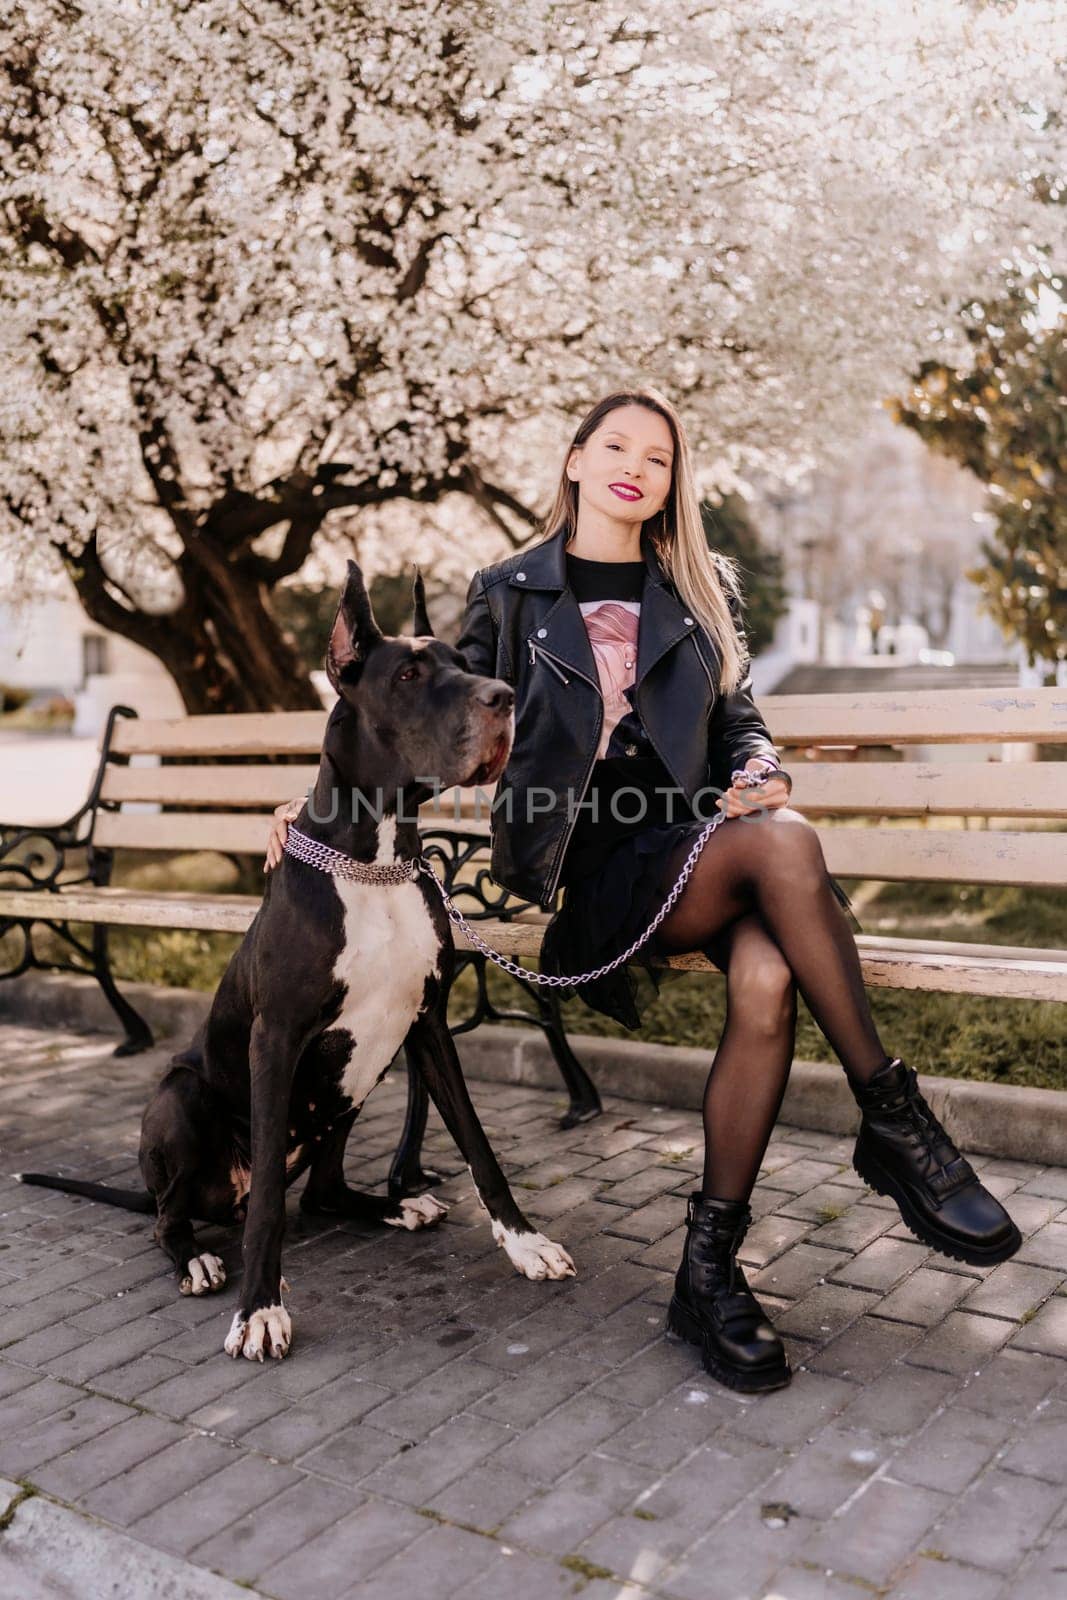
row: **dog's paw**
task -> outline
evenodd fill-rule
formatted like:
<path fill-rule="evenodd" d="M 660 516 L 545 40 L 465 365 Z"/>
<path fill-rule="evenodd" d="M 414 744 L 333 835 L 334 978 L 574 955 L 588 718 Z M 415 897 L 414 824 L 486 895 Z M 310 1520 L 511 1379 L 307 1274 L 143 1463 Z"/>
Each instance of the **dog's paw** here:
<path fill-rule="evenodd" d="M 558 1280 L 576 1275 L 576 1267 L 571 1257 L 563 1247 L 537 1231 L 517 1232 L 494 1220 L 492 1224 L 492 1234 L 497 1244 L 504 1249 L 516 1270 L 529 1279 L 540 1280 L 545 1278 Z"/>
<path fill-rule="evenodd" d="M 226 1282 L 226 1273 L 222 1261 L 215 1255 L 205 1252 L 187 1261 L 185 1273 L 179 1279 L 180 1294 L 197 1296 L 222 1289 Z"/>
<path fill-rule="evenodd" d="M 224 1345 L 225 1352 L 234 1358 L 242 1354 L 248 1359 L 262 1362 L 268 1353 L 275 1359 L 282 1359 L 290 1348 L 292 1337 L 292 1326 L 289 1314 L 281 1304 L 255 1310 L 247 1319 L 240 1311 L 235 1314 Z"/>
<path fill-rule="evenodd" d="M 409 1230 L 414 1230 L 436 1225 L 448 1213 L 448 1207 L 428 1194 L 403 1199 L 399 1202 L 400 1216 L 385 1218 L 388 1225 Z"/>

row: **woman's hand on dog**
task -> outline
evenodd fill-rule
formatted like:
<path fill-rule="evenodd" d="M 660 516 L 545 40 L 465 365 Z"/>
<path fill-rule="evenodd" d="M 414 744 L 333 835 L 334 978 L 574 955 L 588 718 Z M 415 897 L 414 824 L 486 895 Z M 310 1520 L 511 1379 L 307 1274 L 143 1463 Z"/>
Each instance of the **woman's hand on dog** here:
<path fill-rule="evenodd" d="M 304 798 L 300 797 L 283 803 L 275 808 L 273 813 L 275 820 L 271 827 L 263 870 L 266 874 L 280 863 L 288 833 L 288 824 L 298 817 L 304 803 Z"/>

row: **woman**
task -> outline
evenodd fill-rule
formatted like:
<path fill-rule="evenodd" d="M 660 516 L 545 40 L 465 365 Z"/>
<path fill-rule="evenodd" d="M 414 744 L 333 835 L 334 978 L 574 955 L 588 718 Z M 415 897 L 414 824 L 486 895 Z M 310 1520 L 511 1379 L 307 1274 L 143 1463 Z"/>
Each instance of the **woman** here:
<path fill-rule="evenodd" d="M 672 405 L 657 390 L 642 388 L 611 393 L 592 408 L 571 440 L 542 542 L 473 575 L 458 646 L 472 672 L 505 679 L 516 688 L 516 741 L 496 794 L 507 799 L 493 814 L 492 875 L 513 892 L 552 910 L 561 884 L 564 900 L 544 932 L 542 971 L 578 976 L 607 963 L 641 935 L 662 905 L 716 804 L 729 818 L 713 831 L 674 906 L 636 958 L 659 986 L 651 955 L 703 950 L 726 974 L 727 1015 L 704 1092 L 704 1182 L 688 1201 L 686 1242 L 668 1317 L 669 1327 L 701 1348 L 705 1369 L 734 1389 L 780 1388 L 792 1376 L 782 1344 L 747 1284 L 736 1255 L 751 1219 L 748 1203 L 783 1097 L 793 1053 L 798 989 L 840 1061 L 863 1115 L 854 1161 L 864 1181 L 895 1200 L 913 1233 L 955 1259 L 984 1264 L 1008 1258 L 1021 1242 L 1011 1218 L 956 1150 L 919 1091 L 913 1071 L 883 1048 L 870 1011 L 844 894 L 827 869 L 817 832 L 788 802 L 792 785 L 753 700 L 734 563 L 706 546 L 684 428 Z M 633 1029 L 640 1024 L 634 975 L 625 967 L 568 991 Z M 285 828 L 278 823 L 267 860 L 277 859 Z"/>

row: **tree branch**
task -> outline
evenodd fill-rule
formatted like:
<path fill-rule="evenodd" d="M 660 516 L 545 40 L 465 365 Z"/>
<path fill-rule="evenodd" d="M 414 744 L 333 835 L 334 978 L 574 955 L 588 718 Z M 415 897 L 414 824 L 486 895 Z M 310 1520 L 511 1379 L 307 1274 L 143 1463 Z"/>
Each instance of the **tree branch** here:
<path fill-rule="evenodd" d="M 120 584 L 107 573 L 101 559 L 94 533 L 77 554 L 68 544 L 53 541 L 85 611 L 98 625 L 122 636 L 158 655 L 160 628 L 182 627 L 182 617 L 186 604 L 184 600 L 178 610 L 161 616 L 128 609 L 115 598 L 112 589 L 124 594 Z"/>

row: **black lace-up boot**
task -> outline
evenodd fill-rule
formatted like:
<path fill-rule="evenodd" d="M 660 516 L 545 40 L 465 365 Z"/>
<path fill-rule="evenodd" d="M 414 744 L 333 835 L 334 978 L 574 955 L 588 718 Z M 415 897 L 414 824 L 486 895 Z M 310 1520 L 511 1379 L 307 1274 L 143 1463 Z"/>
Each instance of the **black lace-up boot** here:
<path fill-rule="evenodd" d="M 871 1189 L 896 1201 L 905 1223 L 920 1240 L 956 1260 L 979 1265 L 999 1262 L 1013 1255 L 1021 1243 L 1021 1235 L 1004 1207 L 981 1183 L 971 1166 L 956 1148 L 919 1089 L 916 1073 L 897 1056 L 864 1083 L 848 1080 L 863 1116 L 852 1161 L 857 1173 Z"/>
<path fill-rule="evenodd" d="M 701 1348 L 704 1368 L 718 1380 L 735 1389 L 749 1391 L 778 1388 L 790 1382 L 791 1373 L 782 1344 L 751 1291 L 735 1257 L 751 1221 L 751 1212 L 744 1202 L 707 1198 L 696 1192 L 689 1198 L 686 1223 L 688 1236 L 668 1313 L 668 1329 Z"/>

